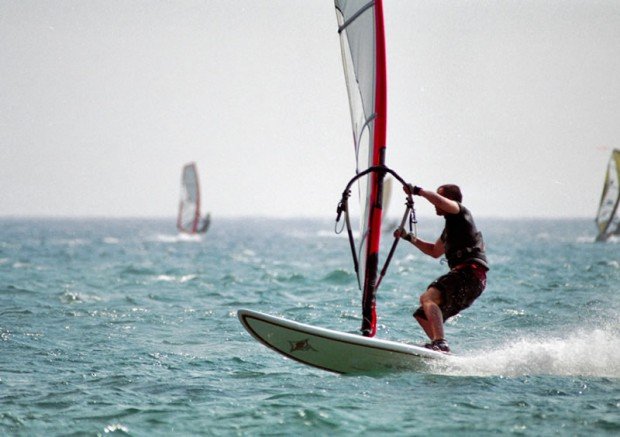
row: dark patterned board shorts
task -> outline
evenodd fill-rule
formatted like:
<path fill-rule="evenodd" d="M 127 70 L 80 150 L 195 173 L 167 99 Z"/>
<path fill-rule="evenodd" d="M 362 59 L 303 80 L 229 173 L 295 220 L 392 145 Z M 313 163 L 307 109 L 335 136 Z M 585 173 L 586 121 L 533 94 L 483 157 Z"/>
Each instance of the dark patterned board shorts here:
<path fill-rule="evenodd" d="M 447 274 L 441 276 L 430 284 L 429 287 L 435 287 L 441 292 L 441 303 L 439 306 L 442 312 L 444 322 L 449 318 L 454 316 L 471 305 L 481 294 L 484 290 L 486 286 L 486 270 L 480 267 L 473 268 L 469 266 L 462 268 L 450 270 Z M 422 307 L 419 307 L 413 314 L 414 317 L 420 318 L 425 320 L 427 319 Z"/>

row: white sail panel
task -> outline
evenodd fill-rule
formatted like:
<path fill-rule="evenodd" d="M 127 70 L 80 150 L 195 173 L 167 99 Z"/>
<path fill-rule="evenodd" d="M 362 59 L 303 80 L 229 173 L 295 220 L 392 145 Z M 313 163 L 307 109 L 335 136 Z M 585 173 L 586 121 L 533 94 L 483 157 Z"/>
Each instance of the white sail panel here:
<path fill-rule="evenodd" d="M 354 148 L 356 160 L 356 171 L 360 172 L 373 165 L 373 140 L 375 97 L 375 81 L 376 63 L 374 3 L 367 0 L 347 0 L 335 1 L 339 27 L 343 64 L 350 106 Z M 364 284 L 366 250 L 368 234 L 369 202 L 371 178 L 363 178 L 358 185 L 361 209 L 360 213 L 360 243 L 358 247 L 361 266 L 360 273 L 360 283 Z"/>

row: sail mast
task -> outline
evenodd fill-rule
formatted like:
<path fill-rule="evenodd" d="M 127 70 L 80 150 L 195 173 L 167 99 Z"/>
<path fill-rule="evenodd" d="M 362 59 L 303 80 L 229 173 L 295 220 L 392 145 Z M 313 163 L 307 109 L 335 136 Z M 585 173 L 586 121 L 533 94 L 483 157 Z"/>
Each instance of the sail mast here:
<path fill-rule="evenodd" d="M 362 334 L 369 336 L 374 336 L 376 332 L 376 290 L 382 220 L 383 174 L 374 172 L 370 174 L 371 192 L 369 202 L 369 239 L 367 249 L 367 262 L 362 305 L 363 311 Z M 382 0 L 375 0 L 375 33 L 376 75 L 374 137 L 372 165 L 384 165 L 385 161 L 387 111 L 387 94 L 385 43 L 384 33 Z"/>
<path fill-rule="evenodd" d="M 356 170 L 358 174 L 371 167 L 384 165 L 386 143 L 387 101 L 386 56 L 382 0 L 335 0 L 335 4 L 339 26 L 343 64 L 350 106 L 354 142 L 357 165 Z M 374 336 L 376 332 L 376 316 L 375 303 L 382 215 L 382 187 L 384 174 L 377 172 L 371 172 L 364 182 L 360 182 L 360 194 L 361 214 L 359 252 L 360 268 L 358 273 L 363 294 L 362 301 L 362 333 L 367 336 Z"/>

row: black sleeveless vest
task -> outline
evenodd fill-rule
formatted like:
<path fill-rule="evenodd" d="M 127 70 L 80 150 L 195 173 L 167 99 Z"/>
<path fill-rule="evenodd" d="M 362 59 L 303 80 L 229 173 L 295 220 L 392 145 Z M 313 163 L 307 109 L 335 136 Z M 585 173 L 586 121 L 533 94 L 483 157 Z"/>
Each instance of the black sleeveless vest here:
<path fill-rule="evenodd" d="M 469 210 L 459 203 L 460 210 L 458 214 L 447 214 L 444 216 L 446 224 L 443 232 L 441 236 L 441 240 L 444 244 L 446 257 L 448 261 L 448 265 L 452 268 L 460 264 L 468 262 L 475 262 L 488 269 L 488 264 L 482 235 L 477 229 L 472 216 Z"/>

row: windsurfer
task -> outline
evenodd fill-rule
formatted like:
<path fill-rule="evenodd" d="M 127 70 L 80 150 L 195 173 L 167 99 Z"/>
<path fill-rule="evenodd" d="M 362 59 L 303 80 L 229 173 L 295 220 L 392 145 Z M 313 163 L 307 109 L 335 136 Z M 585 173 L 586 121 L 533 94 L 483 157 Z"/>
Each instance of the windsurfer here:
<path fill-rule="evenodd" d="M 435 206 L 436 214 L 445 218 L 445 227 L 440 237 L 434 243 L 421 240 L 401 227 L 394 232 L 394 236 L 408 241 L 425 254 L 437 258 L 445 254 L 451 271 L 441 276 L 431 283 L 420 298 L 420 307 L 412 314 L 432 341 L 424 346 L 431 349 L 446 352 L 450 350 L 444 335 L 444 322 L 472 304 L 480 295 L 486 287 L 486 274 L 488 267 L 482 236 L 477 229 L 470 211 L 461 204 L 462 198 L 461 190 L 457 185 L 449 184 L 441 186 L 434 192 L 409 184 L 403 188 L 406 193 L 423 197 Z"/>

